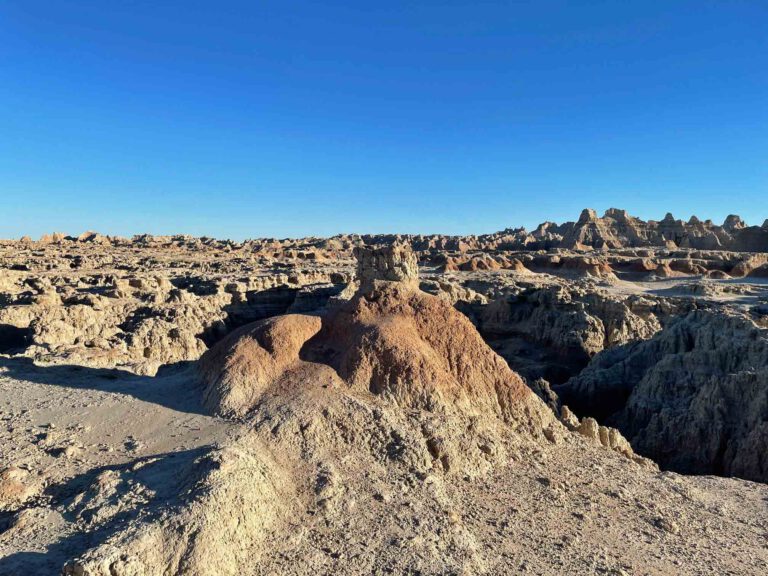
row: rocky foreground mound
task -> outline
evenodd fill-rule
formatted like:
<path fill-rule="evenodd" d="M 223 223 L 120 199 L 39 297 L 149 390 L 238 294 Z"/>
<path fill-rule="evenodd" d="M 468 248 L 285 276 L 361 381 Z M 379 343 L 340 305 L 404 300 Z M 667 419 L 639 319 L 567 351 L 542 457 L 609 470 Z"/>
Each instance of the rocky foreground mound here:
<path fill-rule="evenodd" d="M 557 389 L 563 400 L 584 414 L 591 414 L 618 427 L 629 439 L 636 449 L 668 468 L 687 473 L 732 475 L 759 481 L 768 480 L 768 333 L 746 318 L 696 310 L 648 340 L 614 348 L 597 355 L 582 373 Z"/>
<path fill-rule="evenodd" d="M 768 566 L 768 555 L 755 541 L 757 531 L 767 529 L 764 489 L 699 482 L 659 473 L 654 468 L 611 449 L 601 438 L 617 436 L 588 418 L 581 422 L 564 409 L 564 425 L 484 343 L 467 319 L 445 302 L 406 285 L 374 282 L 373 288 L 321 316 L 289 315 L 259 322 L 235 332 L 204 355 L 200 363 L 207 409 L 242 421 L 241 431 L 222 448 L 212 450 L 175 474 L 172 499 L 119 527 L 105 542 L 66 564 L 67 576 L 127 576 L 157 574 L 371 574 L 498 574 L 502 573 L 703 574 L 708 572 L 758 574 Z M 750 501 L 750 516 L 746 516 L 741 503 Z"/>
<path fill-rule="evenodd" d="M 399 282 L 387 281 L 393 268 L 400 268 L 401 258 L 392 252 L 382 261 L 375 252 L 360 258 L 362 290 L 350 301 L 331 309 L 325 316 L 285 315 L 248 325 L 229 335 L 201 358 L 199 366 L 204 386 L 204 403 L 211 412 L 227 417 L 246 418 L 252 430 L 233 446 L 206 459 L 219 465 L 251 470 L 246 484 L 237 471 L 218 482 L 218 472 L 205 472 L 201 489 L 192 481 L 190 499 L 148 524 L 137 522 L 68 566 L 66 574 L 107 575 L 171 573 L 207 574 L 223 568 L 218 559 L 226 555 L 231 568 L 256 559 L 266 550 L 260 543 L 295 513 L 297 501 L 330 515 L 350 514 L 356 499 L 374 501 L 397 484 L 431 477 L 439 491 L 446 476 L 476 477 L 485 474 L 514 451 L 546 440 L 567 433 L 549 410 L 484 342 L 467 318 L 443 300 L 418 291 L 413 281 L 416 271 L 405 269 Z M 364 473 L 370 477 L 345 499 L 345 486 Z M 457 562 L 436 552 L 426 565 Z"/>
<path fill-rule="evenodd" d="M 200 365 L 206 385 L 206 405 L 215 413 L 228 416 L 244 416 L 256 407 L 265 394 L 279 392 L 286 386 L 297 386 L 297 375 L 303 379 L 320 379 L 324 375 L 331 379 L 334 387 L 382 396 L 402 408 L 433 411 L 450 410 L 469 416 L 494 417 L 509 424 L 519 424 L 531 430 L 541 430 L 551 418 L 539 400 L 505 362 L 487 346 L 468 319 L 443 300 L 392 282 L 356 298 L 323 316 L 289 315 L 263 321 L 234 332 L 201 358 Z"/>
<path fill-rule="evenodd" d="M 395 564 L 404 569 L 435 573 L 445 569 L 484 573 L 489 568 L 484 555 L 479 555 L 471 535 L 455 525 L 455 505 L 447 494 L 450 481 L 485 477 L 509 460 L 547 445 L 570 442 L 602 450 L 597 425 L 590 446 L 587 433 L 571 432 L 482 339 L 469 320 L 444 300 L 419 291 L 409 272 L 398 282 L 382 280 L 412 256 L 389 252 L 389 257 L 377 263 L 381 273 L 363 274 L 371 258 L 360 258 L 362 288 L 350 301 L 337 304 L 322 316 L 286 315 L 258 322 L 233 332 L 199 360 L 205 406 L 215 414 L 243 420 L 248 430 L 233 445 L 207 456 L 190 475 L 188 496 L 147 523 L 138 520 L 67 566 L 66 574 L 121 576 L 131 574 L 180 573 L 233 573 L 235 568 L 267 555 L 302 508 L 324 516 L 326 524 L 363 513 L 356 507 L 392 500 L 392 490 L 408 491 L 413 485 L 428 484 L 431 497 L 416 497 L 412 505 L 421 509 L 418 522 L 427 523 L 423 554 Z M 391 549 L 378 548 L 359 561 L 367 565 L 377 557 L 393 562 Z M 631 449 L 613 433 L 605 444 L 632 456 Z M 390 531 L 396 517 L 378 520 Z M 312 559 L 302 557 L 296 566 L 308 568 Z M 370 534 L 371 524 L 360 530 Z M 627 458 L 628 465 L 642 468 Z"/>

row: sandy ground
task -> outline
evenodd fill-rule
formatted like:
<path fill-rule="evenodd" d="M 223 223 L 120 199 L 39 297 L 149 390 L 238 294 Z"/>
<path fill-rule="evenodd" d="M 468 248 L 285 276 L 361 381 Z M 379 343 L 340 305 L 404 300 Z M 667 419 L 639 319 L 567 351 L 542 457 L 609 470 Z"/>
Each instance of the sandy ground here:
<path fill-rule="evenodd" d="M 36 367 L 27 360 L 2 358 L 0 362 L 0 467 L 16 466 L 30 471 L 32 481 L 40 487 L 40 494 L 24 513 L 32 530 L 7 530 L 0 534 L 0 575 L 57 574 L 66 560 L 100 539 L 99 531 L 89 532 L 87 514 L 99 513 L 95 510 L 86 510 L 74 500 L 104 471 L 121 471 L 161 457 L 170 469 L 194 458 L 205 447 L 221 441 L 237 424 L 201 414 L 199 394 L 188 371 L 152 378 L 135 376 L 124 372 L 69 366 Z M 158 470 L 150 483 L 155 491 L 162 490 L 163 470 Z M 11 519 L 0 515 L 0 524 L 7 524 Z"/>

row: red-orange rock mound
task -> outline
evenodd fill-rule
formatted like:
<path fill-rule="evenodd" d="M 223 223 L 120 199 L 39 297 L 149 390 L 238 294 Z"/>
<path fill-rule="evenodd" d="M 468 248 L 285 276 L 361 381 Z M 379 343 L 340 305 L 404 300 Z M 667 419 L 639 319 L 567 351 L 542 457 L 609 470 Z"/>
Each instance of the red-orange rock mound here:
<path fill-rule="evenodd" d="M 299 361 L 299 353 L 303 345 L 322 328 L 320 317 L 294 314 L 271 318 L 248 325 L 232 333 L 203 355 L 199 362 L 199 370 L 205 384 L 204 403 L 211 412 L 227 416 L 242 416 L 252 408 L 265 390 L 274 384 L 291 366 Z"/>
<path fill-rule="evenodd" d="M 288 315 L 252 324 L 230 335 L 201 358 L 200 369 L 205 385 L 205 404 L 216 414 L 245 416 L 257 403 L 262 394 L 291 371 L 327 376 L 328 366 L 334 370 L 341 382 L 355 392 L 382 396 L 407 409 L 456 411 L 466 415 L 494 416 L 509 424 L 521 424 L 531 428 L 538 428 L 551 421 L 552 416 L 516 373 L 487 346 L 469 320 L 445 301 L 399 283 L 383 282 L 370 292 L 361 293 L 323 318 L 303 315 Z"/>

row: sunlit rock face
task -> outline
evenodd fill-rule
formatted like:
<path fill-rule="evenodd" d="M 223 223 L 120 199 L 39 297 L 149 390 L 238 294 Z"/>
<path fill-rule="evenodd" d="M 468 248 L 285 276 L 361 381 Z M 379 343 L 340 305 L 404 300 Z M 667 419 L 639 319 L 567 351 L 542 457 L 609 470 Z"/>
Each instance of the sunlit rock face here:
<path fill-rule="evenodd" d="M 360 284 L 361 291 L 369 291 L 373 289 L 377 281 L 397 282 L 412 285 L 416 285 L 418 281 L 418 264 L 416 256 L 409 245 L 399 244 L 395 244 L 387 246 L 375 247 L 364 246 L 355 248 L 354 254 L 357 259 L 357 278 Z"/>

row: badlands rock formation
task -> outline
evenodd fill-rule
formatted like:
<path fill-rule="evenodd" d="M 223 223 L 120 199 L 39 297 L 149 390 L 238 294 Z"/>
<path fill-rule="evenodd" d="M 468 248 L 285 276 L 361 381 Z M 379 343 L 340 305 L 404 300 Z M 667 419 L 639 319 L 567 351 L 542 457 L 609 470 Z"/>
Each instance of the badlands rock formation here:
<path fill-rule="evenodd" d="M 94 367 L 117 367 L 145 374 L 154 374 L 160 366 L 199 358 L 209 345 L 233 328 L 255 320 L 292 310 L 316 309 L 344 288 L 351 275 L 342 262 L 332 270 L 322 269 L 299 258 L 296 266 L 284 266 L 259 254 L 248 254 L 221 262 L 218 251 L 208 251 L 194 244 L 192 248 L 165 245 L 165 250 L 121 250 L 90 253 L 80 240 L 52 248 L 48 245 L 16 254 L 12 249 L 4 255 L 6 272 L 2 280 L 2 306 L 0 310 L 0 352 L 24 351 L 27 355 L 50 362 L 83 364 Z M 122 259 L 119 267 L 110 269 L 115 258 Z M 21 266 L 35 268 L 35 272 L 20 271 Z"/>
<path fill-rule="evenodd" d="M 753 252 L 768 252 L 768 229 L 764 226 L 747 226 L 738 216 L 730 215 L 720 227 L 708 220 L 703 222 L 694 216 L 687 221 L 677 220 L 669 212 L 662 220 L 646 222 L 631 216 L 624 210 L 608 209 L 602 217 L 598 217 L 594 210 L 586 209 L 581 214 L 578 221 L 566 223 L 560 226 L 548 223 L 540 225 L 531 235 L 533 243 L 542 243 L 550 247 L 577 249 L 592 248 L 611 249 L 652 246 L 670 248 L 690 248 L 706 250 L 727 250 Z"/>
<path fill-rule="evenodd" d="M 130 575 L 179 574 L 667 574 L 764 574 L 767 570 L 768 493 L 766 473 L 768 286 L 761 275 L 768 262 L 762 232 L 732 216 L 721 226 L 699 220 L 643 222 L 611 209 L 601 218 L 587 210 L 577 222 L 470 237 L 381 235 L 235 242 L 185 236 L 117 238 L 93 233 L 0 243 L 0 574 Z"/>
<path fill-rule="evenodd" d="M 365 246 L 355 248 L 354 253 L 357 260 L 357 273 L 356 277 L 361 292 L 365 293 L 373 291 L 377 282 L 397 282 L 409 286 L 414 286 L 418 280 L 418 260 L 409 245 L 394 244 L 378 248 L 373 248 Z"/>
<path fill-rule="evenodd" d="M 638 450 L 665 466 L 688 473 L 732 475 L 759 481 L 768 481 L 768 461 L 765 450 L 768 445 L 768 332 L 757 328 L 751 320 L 698 310 L 685 316 L 649 340 L 615 348 L 598 355 L 579 375 L 557 390 L 562 398 L 583 413 L 589 413 L 618 426 Z"/>
<path fill-rule="evenodd" d="M 541 288 L 531 288 L 472 307 L 473 316 L 481 333 L 509 363 L 530 378 L 543 377 L 554 382 L 560 382 L 570 374 L 584 367 L 595 354 L 607 348 L 650 337 L 661 328 L 659 313 L 651 302 L 636 296 L 621 299 L 576 288 L 568 289 L 560 284 Z"/>
<path fill-rule="evenodd" d="M 204 386 L 205 405 L 216 415 L 247 417 L 267 396 L 282 397 L 286 390 L 312 382 L 327 382 L 328 395 L 336 391 L 381 397 L 403 410 L 427 412 L 465 420 L 472 433 L 461 449 L 452 447 L 448 437 L 464 431 L 447 426 L 439 439 L 427 438 L 443 468 L 448 469 L 451 461 L 486 460 L 490 447 L 477 444 L 477 429 L 508 427 L 541 438 L 544 429 L 554 425 L 554 416 L 513 370 L 487 346 L 469 320 L 444 300 L 427 294 L 417 289 L 417 269 L 399 264 L 415 261 L 409 248 L 358 248 L 359 291 L 351 298 L 319 316 L 292 314 L 257 322 L 232 333 L 202 357 L 199 364 Z M 401 273 L 392 274 L 393 262 Z"/>

